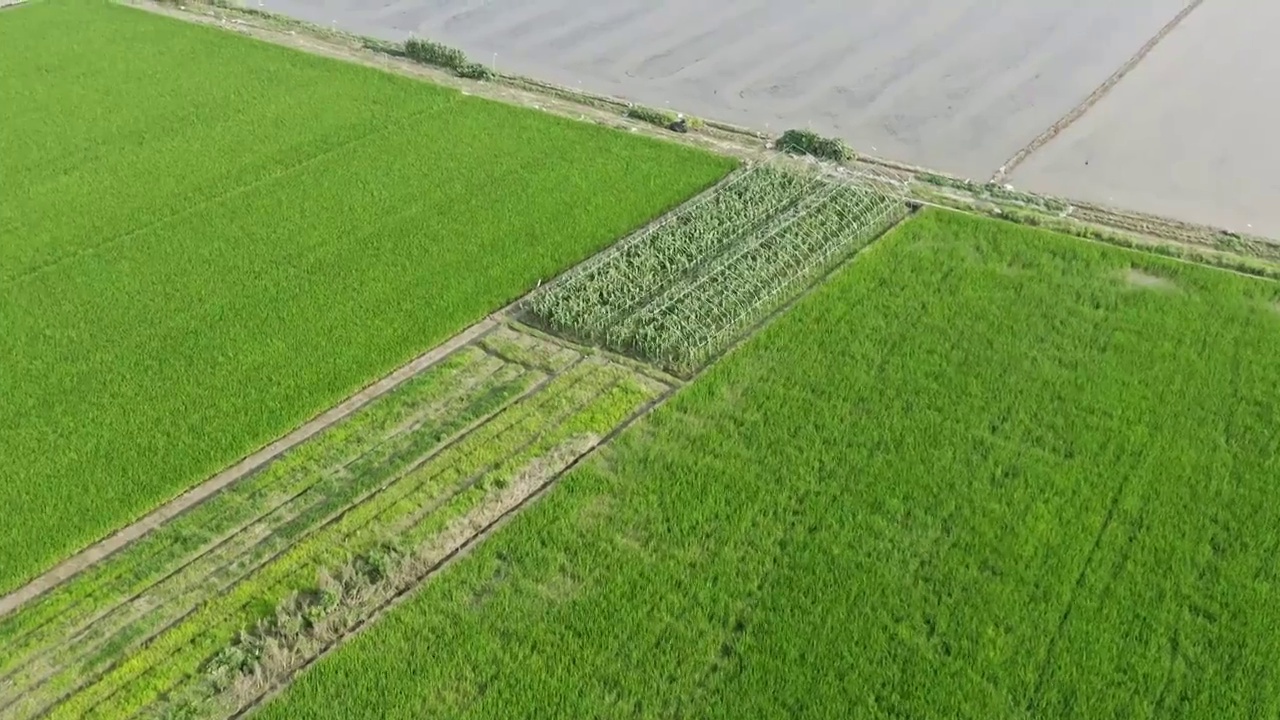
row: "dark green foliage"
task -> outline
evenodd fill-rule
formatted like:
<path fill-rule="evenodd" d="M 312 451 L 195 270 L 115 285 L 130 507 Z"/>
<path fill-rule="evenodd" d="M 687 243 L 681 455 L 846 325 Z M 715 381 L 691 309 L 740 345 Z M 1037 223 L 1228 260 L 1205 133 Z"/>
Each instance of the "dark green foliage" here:
<path fill-rule="evenodd" d="M 477 80 L 486 80 L 491 79 L 496 75 L 490 67 L 478 62 L 466 62 L 454 69 L 460 77 Z"/>
<path fill-rule="evenodd" d="M 830 138 L 821 136 L 810 130 L 791 129 L 785 132 L 778 140 L 777 145 L 778 149 L 794 154 L 802 154 L 836 162 L 845 162 L 855 158 L 856 154 L 846 142 L 838 138 Z"/>
<path fill-rule="evenodd" d="M 437 42 L 415 38 L 411 38 L 404 43 L 404 55 L 409 58 L 421 63 L 451 69 L 456 71 L 468 64 L 468 58 L 463 51 Z"/>
<path fill-rule="evenodd" d="M 675 122 L 679 117 L 677 113 L 669 110 L 652 108 L 638 105 L 631 105 L 626 111 L 625 116 L 665 128 Z"/>

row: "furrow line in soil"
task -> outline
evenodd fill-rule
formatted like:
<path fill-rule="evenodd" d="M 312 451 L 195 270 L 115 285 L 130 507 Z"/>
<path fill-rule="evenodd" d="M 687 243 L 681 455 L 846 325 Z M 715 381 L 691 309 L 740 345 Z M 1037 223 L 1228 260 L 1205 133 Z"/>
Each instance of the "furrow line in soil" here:
<path fill-rule="evenodd" d="M 993 174 L 991 182 L 1000 183 L 1032 154 L 1055 138 L 1083 116 L 1099 102 L 1122 80 L 1146 58 L 1150 52 L 1195 10 L 1203 4 L 1204 0 L 1190 0 L 1186 6 L 1181 10 L 1152 37 L 1131 57 L 1078 105 L 1025 146 L 1021 148 Z"/>

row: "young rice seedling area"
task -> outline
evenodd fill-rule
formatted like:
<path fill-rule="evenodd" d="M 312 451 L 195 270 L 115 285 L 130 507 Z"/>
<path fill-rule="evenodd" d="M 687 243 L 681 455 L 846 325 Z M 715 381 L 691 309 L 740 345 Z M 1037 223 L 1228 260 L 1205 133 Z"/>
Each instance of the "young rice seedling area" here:
<path fill-rule="evenodd" d="M 514 718 L 899 718 L 1255 718 L 1280 716 L 1280 400 L 1273 373 L 1280 350 L 1280 288 L 1273 282 L 912 202 L 892 182 L 785 158 L 743 161 L 512 105 L 125 6 L 92 0 L 33 0 L 0 18 L 0 467 L 0 718 Z M 350 409 L 110 551 L 80 552 L 345 400 Z"/>

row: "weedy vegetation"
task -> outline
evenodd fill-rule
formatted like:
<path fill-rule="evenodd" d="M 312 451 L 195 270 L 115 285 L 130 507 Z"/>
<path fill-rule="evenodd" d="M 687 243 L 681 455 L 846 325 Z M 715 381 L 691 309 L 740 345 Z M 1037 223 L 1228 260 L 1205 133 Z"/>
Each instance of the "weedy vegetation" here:
<path fill-rule="evenodd" d="M 775 143 L 778 150 L 798 155 L 806 155 L 834 162 L 845 162 L 855 159 L 856 154 L 853 150 L 843 139 L 824 137 L 811 130 L 790 129 L 784 132 Z"/>
<path fill-rule="evenodd" d="M 1280 713 L 1280 566 L 1275 561 L 1280 505 L 1272 501 L 1280 460 L 1273 359 L 1280 354 L 1274 284 L 1003 223 L 928 210 L 897 229 L 557 486 L 550 495 L 371 629 L 308 671 L 260 715 L 264 718 L 508 717 L 538 706 L 548 716 L 1051 718 L 1139 717 L 1254 718 Z M 1166 281 L 1161 290 L 1128 281 L 1134 271 Z"/>
<path fill-rule="evenodd" d="M 0 17 L 0 237 L 0 449 L 5 541 L 0 547 L 0 593 L 17 585 L 315 415 L 371 381 L 716 182 L 735 162 L 690 149 L 484 100 L 409 79 L 117 5 L 72 0 L 34 3 Z"/>
<path fill-rule="evenodd" d="M 402 565 L 421 573 L 490 521 L 532 493 L 666 388 L 599 357 L 584 357 L 572 349 L 505 329 L 465 348 L 244 480 L 0 621 L 0 714 L 7 718 L 131 717 L 221 706 L 210 701 L 242 677 L 259 671 L 267 641 L 287 642 L 294 662 L 306 661 L 303 630 L 324 625 L 333 633 L 363 620 L 379 601 L 420 576 L 396 574 Z M 276 659 L 273 672 L 294 669 Z M 498 354 L 520 348 L 518 360 Z"/>

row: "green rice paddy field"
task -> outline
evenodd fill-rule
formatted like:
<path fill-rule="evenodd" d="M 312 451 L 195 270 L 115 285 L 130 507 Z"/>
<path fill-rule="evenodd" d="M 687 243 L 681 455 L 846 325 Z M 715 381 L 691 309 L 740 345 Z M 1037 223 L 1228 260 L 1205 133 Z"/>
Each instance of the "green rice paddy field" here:
<path fill-rule="evenodd" d="M 1261 718 L 1280 714 L 1280 422 L 1274 367 L 1280 352 L 1280 291 L 1272 284 L 991 221 L 929 211 L 891 233 L 853 264 L 566 479 L 553 493 L 350 644 L 317 664 L 260 715 L 266 718 L 556 717 L 1163 718 Z"/>
<path fill-rule="evenodd" d="M 85 0 L 40 0 L 0 13 L 0 340 L 0 593 L 12 589 L 49 566 L 291 429 L 371 381 L 721 178 L 735 161 L 506 105 L 133 9 Z"/>

